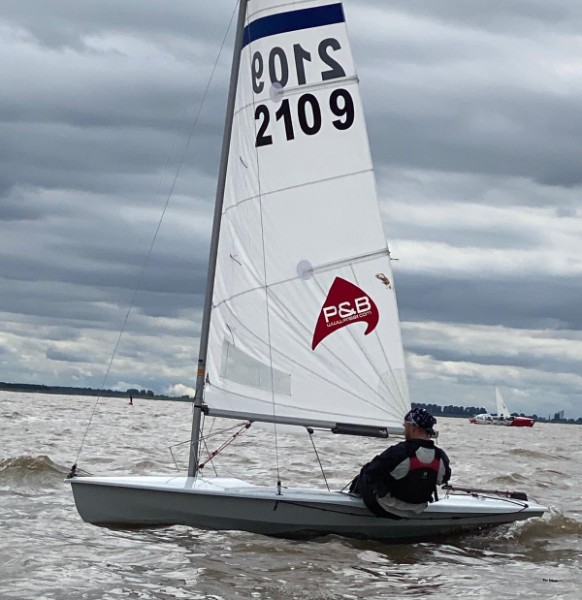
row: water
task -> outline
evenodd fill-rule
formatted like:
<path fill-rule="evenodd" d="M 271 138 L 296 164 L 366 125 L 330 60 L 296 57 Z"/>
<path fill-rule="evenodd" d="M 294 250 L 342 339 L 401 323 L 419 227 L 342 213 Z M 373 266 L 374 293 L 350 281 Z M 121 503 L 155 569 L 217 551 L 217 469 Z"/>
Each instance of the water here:
<path fill-rule="evenodd" d="M 467 420 L 439 419 L 440 443 L 448 452 L 453 466 L 453 484 L 521 490 L 553 509 L 542 519 L 537 519 L 476 534 L 452 538 L 445 543 L 390 544 L 329 536 L 309 542 L 275 539 L 243 532 L 209 532 L 180 526 L 140 531 L 103 529 L 83 523 L 77 514 L 69 487 L 62 481 L 76 457 L 94 402 L 94 398 L 0 392 L 0 599 L 8 599 L 229 599 L 233 598 L 329 600 L 333 599 L 426 598 L 441 600 L 453 598 L 531 598 L 579 600 L 582 585 L 581 559 L 582 545 L 582 426 L 536 424 L 532 430 L 470 425 Z M 131 407 L 124 398 L 101 400 L 82 451 L 79 466 L 97 474 L 158 473 L 177 469 L 168 447 L 189 438 L 191 407 L 186 403 L 136 399 Z M 272 436 L 266 427 L 253 427 L 219 457 L 220 475 L 244 476 L 263 483 L 274 482 Z M 383 441 L 316 434 L 316 442 L 331 486 L 343 487 L 364 462 L 384 447 Z M 279 431 L 278 457 L 284 484 L 310 484 L 320 471 L 310 441 L 304 433 Z M 181 469 L 186 463 L 186 445 L 172 449 Z M 211 442 L 213 450 L 230 434 L 223 434 Z"/>

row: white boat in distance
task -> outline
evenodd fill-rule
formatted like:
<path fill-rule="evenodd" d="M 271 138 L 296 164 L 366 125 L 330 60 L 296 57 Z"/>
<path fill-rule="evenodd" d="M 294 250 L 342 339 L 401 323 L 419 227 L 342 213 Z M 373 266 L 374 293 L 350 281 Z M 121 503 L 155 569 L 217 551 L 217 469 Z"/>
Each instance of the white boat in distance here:
<path fill-rule="evenodd" d="M 497 413 L 493 415 L 486 413 L 475 415 L 470 418 L 470 422 L 474 424 L 487 425 L 499 425 L 517 427 L 534 427 L 535 419 L 529 417 L 519 416 L 512 416 L 497 386 L 495 389 Z"/>
<path fill-rule="evenodd" d="M 403 433 L 402 421 L 410 403 L 390 256 L 382 226 L 358 80 L 349 45 L 342 3 L 325 1 L 241 0 L 216 200 L 198 368 L 188 475 L 180 476 L 78 476 L 75 465 L 69 479 L 80 516 L 89 523 L 117 527 L 142 527 L 180 524 L 203 528 L 244 530 L 261 534 L 304 537 L 331 534 L 387 540 L 423 539 L 541 516 L 546 509 L 519 493 L 448 489 L 421 514 L 410 518 L 380 518 L 370 513 L 360 497 L 341 491 L 287 487 L 285 480 L 264 487 L 237 479 L 205 477 L 198 468 L 202 418 L 217 417 L 285 424 L 343 434 L 386 437 Z"/>

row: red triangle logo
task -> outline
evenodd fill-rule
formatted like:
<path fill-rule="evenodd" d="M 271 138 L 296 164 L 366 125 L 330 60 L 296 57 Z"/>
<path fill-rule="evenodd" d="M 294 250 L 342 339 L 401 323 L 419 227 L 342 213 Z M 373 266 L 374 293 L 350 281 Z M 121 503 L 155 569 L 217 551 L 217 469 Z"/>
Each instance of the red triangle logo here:
<path fill-rule="evenodd" d="M 336 277 L 330 289 L 320 312 L 314 332 L 311 349 L 314 350 L 320 342 L 335 331 L 353 323 L 362 322 L 368 323 L 364 334 L 367 335 L 373 331 L 379 322 L 379 311 L 372 298 L 356 285 L 340 277 Z"/>

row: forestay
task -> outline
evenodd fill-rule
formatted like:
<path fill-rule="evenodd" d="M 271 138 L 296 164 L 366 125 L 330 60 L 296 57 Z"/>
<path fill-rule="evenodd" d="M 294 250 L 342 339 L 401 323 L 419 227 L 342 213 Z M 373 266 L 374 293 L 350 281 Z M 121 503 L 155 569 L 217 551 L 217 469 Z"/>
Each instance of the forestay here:
<path fill-rule="evenodd" d="M 376 196 L 375 181 L 357 78 L 349 46 L 342 4 L 325 2 L 284 2 L 280 0 L 249 0 L 247 11 L 227 172 L 210 323 L 205 400 L 208 409 L 265 416 L 269 420 L 295 420 L 306 425 L 318 420 L 401 429 L 402 416 L 410 406 L 391 265 Z"/>

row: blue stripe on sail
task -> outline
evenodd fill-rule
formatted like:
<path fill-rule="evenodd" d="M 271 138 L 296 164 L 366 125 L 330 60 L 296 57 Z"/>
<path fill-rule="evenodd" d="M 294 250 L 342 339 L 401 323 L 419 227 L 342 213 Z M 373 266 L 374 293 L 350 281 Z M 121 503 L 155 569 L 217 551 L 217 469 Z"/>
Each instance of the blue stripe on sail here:
<path fill-rule="evenodd" d="M 250 43 L 266 37 L 283 33 L 328 25 L 340 23 L 345 21 L 343 11 L 343 6 L 339 3 L 324 6 L 281 13 L 257 19 L 244 28 L 242 48 Z"/>

